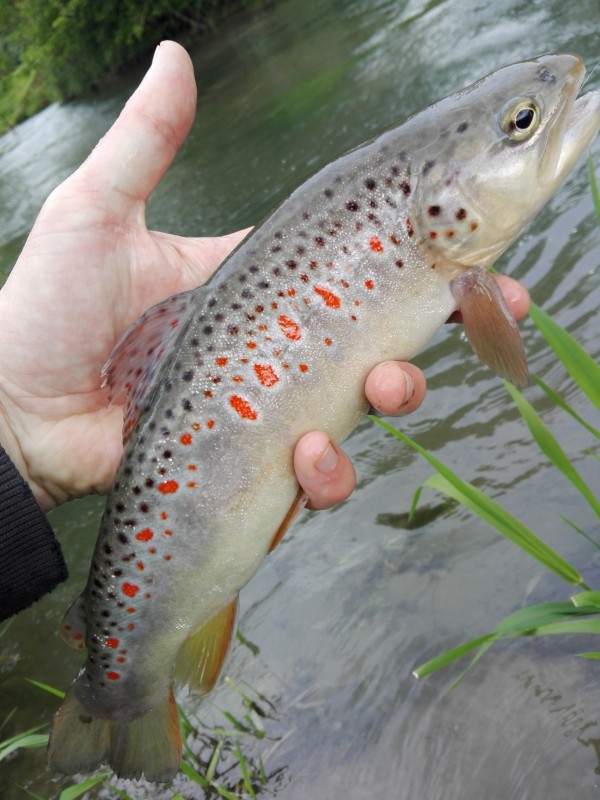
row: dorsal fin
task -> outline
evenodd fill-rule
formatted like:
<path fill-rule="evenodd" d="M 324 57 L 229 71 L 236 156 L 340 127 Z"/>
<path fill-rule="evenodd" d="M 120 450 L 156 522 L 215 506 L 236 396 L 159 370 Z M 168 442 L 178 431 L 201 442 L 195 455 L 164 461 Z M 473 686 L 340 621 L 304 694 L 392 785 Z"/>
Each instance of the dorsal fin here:
<path fill-rule="evenodd" d="M 147 310 L 125 333 L 115 347 L 102 370 L 102 386 L 110 386 L 109 399 L 113 402 L 124 399 L 125 403 L 123 437 L 126 441 L 150 392 L 154 377 L 165 356 L 170 350 L 180 332 L 182 320 L 186 317 L 191 305 L 192 292 L 188 291 L 173 296 Z"/>
<path fill-rule="evenodd" d="M 475 266 L 450 282 L 452 293 L 462 314 L 466 336 L 478 358 L 500 376 L 506 378 L 521 388 L 527 386 L 529 379 L 526 355 L 517 324 L 493 276 L 482 268 Z"/>

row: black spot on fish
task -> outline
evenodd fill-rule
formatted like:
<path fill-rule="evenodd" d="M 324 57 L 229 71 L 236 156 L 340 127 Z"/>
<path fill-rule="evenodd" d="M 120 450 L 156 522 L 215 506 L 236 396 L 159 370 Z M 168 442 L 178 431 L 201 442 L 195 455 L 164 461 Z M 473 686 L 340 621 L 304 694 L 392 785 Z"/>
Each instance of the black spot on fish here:
<path fill-rule="evenodd" d="M 404 264 L 404 263 L 402 259 L 397 259 L 395 263 L 398 268 L 403 268 Z"/>
<path fill-rule="evenodd" d="M 270 285 L 268 281 L 262 280 L 257 283 L 257 287 L 262 290 L 268 289 Z"/>
<path fill-rule="evenodd" d="M 123 573 L 122 569 L 118 568 L 113 571 L 113 576 L 119 578 L 117 577 L 121 577 Z"/>
<path fill-rule="evenodd" d="M 129 539 L 123 532 L 119 532 L 118 537 L 119 541 L 123 544 L 125 544 L 129 543 Z"/>
<path fill-rule="evenodd" d="M 242 306 L 240 303 L 234 302 L 236 303 L 232 303 L 230 307 L 231 307 L 232 310 L 238 310 L 243 307 Z"/>
<path fill-rule="evenodd" d="M 172 451 L 168 449 L 166 449 L 163 453 L 163 457 L 166 459 L 171 459 L 172 457 Z"/>
<path fill-rule="evenodd" d="M 213 330 L 212 326 L 208 325 L 203 328 L 203 333 L 208 336 L 209 334 L 210 336 L 213 332 Z"/>
<path fill-rule="evenodd" d="M 323 237 L 319 236 L 314 238 L 315 244 L 319 247 L 324 247 L 325 245 L 325 240 Z"/>
<path fill-rule="evenodd" d="M 145 486 L 148 488 L 152 488 L 153 487 L 155 483 L 153 479 L 151 478 L 147 478 L 145 482 Z"/>
<path fill-rule="evenodd" d="M 280 245 L 277 245 L 273 247 L 272 246 L 271 251 L 272 253 L 276 253 L 281 252 L 282 248 Z"/>
<path fill-rule="evenodd" d="M 364 184 L 367 189 L 371 191 L 375 190 L 377 186 L 376 182 L 372 177 L 365 179 Z"/>
<path fill-rule="evenodd" d="M 254 265 L 253 265 L 249 267 L 249 272 L 253 274 L 257 273 L 259 270 L 258 266 Z"/>
<path fill-rule="evenodd" d="M 323 194 L 328 198 L 332 198 L 334 194 L 333 190 L 329 188 L 328 188 L 324 190 Z"/>
<path fill-rule="evenodd" d="M 423 175 L 427 175 L 435 165 L 436 161 L 433 160 L 425 162 L 422 168 L 422 173 Z"/>
<path fill-rule="evenodd" d="M 428 211 L 429 215 L 434 217 L 438 216 L 441 212 L 441 206 L 435 204 L 429 206 Z"/>
<path fill-rule="evenodd" d="M 149 504 L 146 502 L 141 502 L 139 506 L 139 510 L 143 513 L 148 513 L 149 509 Z"/>
<path fill-rule="evenodd" d="M 182 407 L 185 411 L 190 412 L 193 410 L 193 406 L 190 400 L 186 398 L 184 398 L 181 402 Z"/>
<path fill-rule="evenodd" d="M 399 187 L 405 196 L 407 196 L 411 194 L 411 188 L 410 184 L 406 181 L 402 181 L 399 185 Z"/>
<path fill-rule="evenodd" d="M 286 260 L 286 265 L 288 268 L 293 270 L 294 269 L 297 267 L 297 263 L 295 260 L 291 259 L 287 261 Z"/>
<path fill-rule="evenodd" d="M 134 495 L 138 495 L 141 494 L 142 490 L 139 486 L 136 485 L 132 487 L 132 492 Z"/>
<path fill-rule="evenodd" d="M 550 83 L 552 84 L 556 82 L 556 77 L 552 71 L 546 66 L 542 66 L 538 71 L 538 77 L 541 82 Z"/>
<path fill-rule="evenodd" d="M 110 613 L 107 609 L 103 609 L 100 611 L 100 615 L 105 618 L 109 618 L 110 617 Z"/>
<path fill-rule="evenodd" d="M 211 308 L 215 306 L 217 302 L 217 299 L 214 297 L 210 299 L 208 303 L 208 307 Z"/>
<path fill-rule="evenodd" d="M 216 322 L 222 322 L 224 318 L 224 316 L 222 313 L 218 313 L 214 315 L 214 318 Z"/>
<path fill-rule="evenodd" d="M 355 200 L 351 200 L 346 203 L 346 209 L 352 212 L 356 212 L 360 210 L 360 206 Z"/>
<path fill-rule="evenodd" d="M 465 122 L 460 123 L 456 129 L 457 134 L 458 133 L 462 133 L 467 130 L 468 126 L 468 122 L 464 121 Z"/>
<path fill-rule="evenodd" d="M 173 416 L 173 412 L 171 409 L 167 409 L 165 412 L 165 417 L 168 418 L 172 418 Z"/>
<path fill-rule="evenodd" d="M 241 294 L 242 298 L 247 299 L 251 298 L 253 297 L 253 293 L 248 289 L 244 289 Z"/>
<path fill-rule="evenodd" d="M 239 282 L 243 282 L 242 283 L 246 281 L 247 277 L 246 275 L 242 273 L 238 277 Z"/>
<path fill-rule="evenodd" d="M 190 340 L 190 345 L 193 347 L 197 347 L 199 346 L 199 342 L 198 338 L 195 337 Z"/>
<path fill-rule="evenodd" d="M 112 548 L 108 543 L 104 543 L 103 548 L 104 552 L 108 555 L 110 555 L 113 553 L 113 549 Z"/>
<path fill-rule="evenodd" d="M 456 219 L 460 221 L 460 220 L 464 220 L 467 216 L 467 210 L 463 208 L 459 208 L 456 213 Z"/>

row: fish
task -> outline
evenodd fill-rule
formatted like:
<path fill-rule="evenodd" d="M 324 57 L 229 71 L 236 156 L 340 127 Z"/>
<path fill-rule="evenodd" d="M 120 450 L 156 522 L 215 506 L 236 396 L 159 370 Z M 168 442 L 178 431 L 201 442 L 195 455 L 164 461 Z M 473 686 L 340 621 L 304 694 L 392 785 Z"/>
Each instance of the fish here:
<path fill-rule="evenodd" d="M 600 128 L 600 91 L 577 97 L 586 69 L 578 55 L 544 55 L 500 69 L 330 163 L 299 187 L 230 254 L 207 284 L 165 300 L 148 310 L 122 337 L 102 372 L 112 399 L 125 399 L 123 456 L 103 516 L 86 587 L 66 613 L 60 630 L 66 642 L 87 655 L 54 718 L 48 750 L 48 766 L 62 774 L 87 773 L 106 763 L 120 777 L 167 783 L 176 775 L 182 754 L 173 684 L 203 696 L 216 685 L 235 630 L 239 592 L 280 540 L 305 500 L 293 471 L 293 446 L 308 430 L 323 430 L 338 443 L 348 436 L 368 410 L 363 386 L 368 372 L 381 360 L 413 358 L 457 308 L 461 311 L 467 336 L 480 360 L 521 387 L 528 383 L 527 362 L 518 327 L 488 269 L 557 189 Z"/>

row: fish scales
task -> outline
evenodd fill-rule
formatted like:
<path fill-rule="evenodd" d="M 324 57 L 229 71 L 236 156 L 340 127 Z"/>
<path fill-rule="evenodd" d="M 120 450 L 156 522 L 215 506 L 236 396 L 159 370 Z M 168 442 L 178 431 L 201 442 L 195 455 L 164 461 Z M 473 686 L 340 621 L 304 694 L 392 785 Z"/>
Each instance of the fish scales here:
<path fill-rule="evenodd" d="M 228 259 L 207 285 L 166 301 L 147 312 L 116 348 L 106 371 L 114 393 L 127 395 L 124 456 L 106 507 L 86 589 L 64 619 L 63 634 L 72 645 L 88 651 L 86 663 L 56 717 L 50 748 L 50 765 L 61 771 L 82 771 L 106 761 L 121 775 L 164 780 L 177 770 L 179 748 L 173 728 L 171 680 L 176 659 L 202 662 L 197 674 L 188 662 L 181 674 L 199 691 L 209 690 L 216 679 L 233 629 L 237 594 L 259 566 L 300 498 L 291 457 L 300 435 L 319 428 L 339 442 L 351 432 L 366 411 L 363 383 L 373 365 L 390 358 L 408 359 L 417 353 L 459 305 L 476 352 L 493 350 L 484 360 L 519 383 L 527 379 L 519 358 L 505 355 L 496 341 L 507 337 L 511 353 L 523 346 L 484 269 L 504 250 L 556 188 L 600 124 L 598 92 L 574 101 L 585 70 L 574 56 L 550 56 L 501 70 L 324 168 L 293 193 Z M 165 731 L 164 753 L 141 754 L 139 721 Z M 518 143 L 537 141 L 526 155 L 518 155 Z M 540 115 L 534 132 L 522 110 Z M 477 316 L 491 319 L 496 330 L 484 330 Z M 197 650 L 190 645 L 199 629 Z"/>

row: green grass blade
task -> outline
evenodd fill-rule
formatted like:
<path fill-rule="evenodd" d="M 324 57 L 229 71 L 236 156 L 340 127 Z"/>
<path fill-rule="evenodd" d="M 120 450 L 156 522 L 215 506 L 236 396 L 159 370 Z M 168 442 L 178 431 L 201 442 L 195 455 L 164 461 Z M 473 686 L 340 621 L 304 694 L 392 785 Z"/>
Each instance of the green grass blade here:
<path fill-rule="evenodd" d="M 600 439 L 600 431 L 590 424 L 585 421 L 560 395 L 553 390 L 538 376 L 534 374 L 531 377 L 536 384 L 546 393 L 551 400 L 574 418 L 580 425 L 584 427 L 595 437 Z"/>
<path fill-rule="evenodd" d="M 90 789 L 100 783 L 104 782 L 107 778 L 113 774 L 112 772 L 107 772 L 102 774 L 92 777 L 80 783 L 67 788 L 62 791 L 59 797 L 59 800 L 75 800 L 83 795 Z"/>
<path fill-rule="evenodd" d="M 600 544 L 594 539 L 590 536 L 572 521 L 570 519 L 559 513 L 557 514 L 562 520 L 576 531 L 580 535 L 584 538 L 591 544 L 598 549 L 600 549 Z"/>
<path fill-rule="evenodd" d="M 551 461 L 575 487 L 586 500 L 600 520 L 600 503 L 575 468 L 553 434 L 541 419 L 533 407 L 517 388 L 504 380 L 505 387 L 515 402 L 533 437 L 542 451 Z"/>
<path fill-rule="evenodd" d="M 576 608 L 580 608 L 586 606 L 594 607 L 600 609 L 600 592 L 594 591 L 585 591 L 574 595 L 571 597 L 571 601 Z"/>
<path fill-rule="evenodd" d="M 540 539 L 530 530 L 501 506 L 471 484 L 464 481 L 449 468 L 409 437 L 381 418 L 370 415 L 370 418 L 387 431 L 421 454 L 440 473 L 429 478 L 425 485 L 435 488 L 467 506 L 500 532 L 557 575 L 569 583 L 587 587 L 580 573 Z"/>
<path fill-rule="evenodd" d="M 576 340 L 535 303 L 531 303 L 530 312 L 531 317 L 559 358 L 575 382 L 588 397 L 596 408 L 600 408 L 600 367 L 590 355 L 580 346 Z"/>
<path fill-rule="evenodd" d="M 474 512 L 503 535 L 556 575 L 570 584 L 583 586 L 587 588 L 579 572 L 550 547 L 541 540 L 529 529 L 498 504 L 470 484 L 466 484 L 469 493 L 465 492 L 441 475 L 435 473 L 426 481 L 425 485 L 440 491 L 461 503 Z"/>
<path fill-rule="evenodd" d="M 48 742 L 48 734 L 40 734 L 34 733 L 45 726 L 41 725 L 7 739 L 0 743 L 0 762 L 13 752 L 21 748 L 37 748 L 47 746 Z"/>
<path fill-rule="evenodd" d="M 239 744 L 238 744 L 234 752 L 239 762 L 245 787 L 249 795 L 255 800 L 256 796 L 251 782 L 246 760 L 241 751 Z"/>
<path fill-rule="evenodd" d="M 64 699 L 66 693 L 49 685 L 38 681 L 33 679 L 26 678 L 25 680 L 37 687 L 59 698 Z"/>
<path fill-rule="evenodd" d="M 581 653 L 575 654 L 575 655 L 580 658 L 584 658 L 596 660 L 600 660 L 600 652 L 583 652 L 585 653 Z"/>
<path fill-rule="evenodd" d="M 594 207 L 599 224 L 600 224 L 600 193 L 599 191 L 594 168 L 592 156 L 590 154 L 588 158 L 590 183 Z"/>
<path fill-rule="evenodd" d="M 436 671 L 445 667 L 493 639 L 495 634 L 489 633 L 471 640 L 447 651 L 442 654 L 431 659 L 415 668 L 412 673 L 414 677 L 420 679 Z"/>

